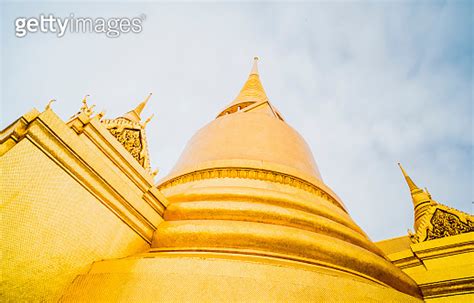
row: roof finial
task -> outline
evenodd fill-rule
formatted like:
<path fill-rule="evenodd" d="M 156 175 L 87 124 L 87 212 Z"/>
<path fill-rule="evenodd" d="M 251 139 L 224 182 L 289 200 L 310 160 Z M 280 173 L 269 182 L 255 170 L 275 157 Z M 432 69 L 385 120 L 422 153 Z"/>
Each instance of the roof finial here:
<path fill-rule="evenodd" d="M 128 112 L 122 116 L 122 117 L 138 123 L 141 121 L 141 117 L 140 116 L 147 103 L 152 95 L 152 93 L 149 93 L 145 100 L 136 106 L 136 108 Z"/>
<path fill-rule="evenodd" d="M 55 99 L 51 99 L 48 103 L 45 108 L 45 110 L 49 110 L 51 108 L 51 104 L 57 100 Z"/>
<path fill-rule="evenodd" d="M 150 94 L 145 98 L 145 100 L 138 105 L 134 110 L 137 114 L 139 117 L 141 114 L 141 113 L 149 100 L 152 95 L 152 93 L 148 93 Z"/>
<path fill-rule="evenodd" d="M 153 113 L 149 118 L 147 118 L 143 124 L 143 127 L 147 127 L 145 126 L 153 119 L 154 115 Z"/>
<path fill-rule="evenodd" d="M 89 117 L 93 114 L 93 109 L 95 106 L 96 105 L 88 106 L 87 101 L 87 97 L 89 97 L 88 93 L 87 95 L 85 95 L 82 101 L 82 105 L 80 109 L 80 113 L 81 112 L 85 114 Z"/>
<path fill-rule="evenodd" d="M 258 68 L 257 63 L 259 59 L 260 58 L 256 56 L 255 55 L 253 64 L 250 75 L 254 74 L 256 75 L 260 74 L 258 72 Z"/>
<path fill-rule="evenodd" d="M 102 111 L 98 113 L 96 117 L 97 117 L 99 121 L 105 116 L 105 110 L 102 110 Z"/>
<path fill-rule="evenodd" d="M 91 96 L 88 94 L 86 94 L 83 99 L 82 102 L 83 106 L 82 104 L 81 110 L 83 110 L 83 111 L 87 109 L 88 108 L 87 101 L 87 97 Z"/>
<path fill-rule="evenodd" d="M 407 174 L 400 163 L 398 163 L 398 164 L 407 183 L 411 192 L 412 191 L 419 189 L 416 185 Z"/>

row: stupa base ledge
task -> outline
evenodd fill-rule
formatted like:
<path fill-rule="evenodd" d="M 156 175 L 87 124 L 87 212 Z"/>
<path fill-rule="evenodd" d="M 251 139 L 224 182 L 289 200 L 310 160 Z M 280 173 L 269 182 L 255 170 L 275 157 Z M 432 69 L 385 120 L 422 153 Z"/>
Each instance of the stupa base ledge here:
<path fill-rule="evenodd" d="M 103 261 L 94 263 L 88 273 L 78 277 L 61 298 L 60 302 L 97 302 L 101 301 L 134 302 L 214 302 L 218 301 L 235 302 L 401 302 L 423 302 L 421 300 L 351 273 L 347 273 L 319 265 L 312 265 L 294 261 L 260 256 L 212 252 L 152 252 L 123 259 Z"/>

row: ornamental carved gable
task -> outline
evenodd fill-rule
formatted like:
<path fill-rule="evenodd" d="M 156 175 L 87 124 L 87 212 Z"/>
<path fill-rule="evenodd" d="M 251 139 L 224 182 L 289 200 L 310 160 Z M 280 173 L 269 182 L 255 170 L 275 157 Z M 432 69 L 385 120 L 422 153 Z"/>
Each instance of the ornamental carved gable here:
<path fill-rule="evenodd" d="M 432 204 L 423 216 L 421 224 L 414 234 L 410 234 L 410 237 L 413 243 L 416 243 L 453 236 L 474 231 L 474 217 L 471 215 L 439 203 L 432 201 Z"/>
<path fill-rule="evenodd" d="M 452 213 L 441 209 L 437 207 L 430 221 L 431 227 L 428 228 L 425 240 L 429 240 L 441 238 L 474 231 L 474 223 L 468 218 L 463 222 L 458 215 Z"/>
<path fill-rule="evenodd" d="M 144 158 L 140 156 L 143 149 L 141 134 L 141 131 L 139 130 L 127 128 L 122 129 L 115 127 L 108 130 L 126 149 L 143 167 L 144 163 Z"/>
<path fill-rule="evenodd" d="M 110 120 L 106 119 L 101 121 L 107 129 L 139 163 L 143 167 L 149 171 L 150 169 L 150 164 L 146 138 L 144 124 L 138 123 L 122 117 Z"/>

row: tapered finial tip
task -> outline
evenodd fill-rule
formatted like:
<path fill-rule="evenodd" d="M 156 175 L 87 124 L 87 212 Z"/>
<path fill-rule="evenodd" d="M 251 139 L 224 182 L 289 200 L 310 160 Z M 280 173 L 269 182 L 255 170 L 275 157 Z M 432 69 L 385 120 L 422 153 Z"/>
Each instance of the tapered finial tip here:
<path fill-rule="evenodd" d="M 256 55 L 254 58 L 254 60 L 253 65 L 250 73 L 251 75 L 254 74 L 258 75 L 258 68 L 257 63 L 259 59 Z"/>

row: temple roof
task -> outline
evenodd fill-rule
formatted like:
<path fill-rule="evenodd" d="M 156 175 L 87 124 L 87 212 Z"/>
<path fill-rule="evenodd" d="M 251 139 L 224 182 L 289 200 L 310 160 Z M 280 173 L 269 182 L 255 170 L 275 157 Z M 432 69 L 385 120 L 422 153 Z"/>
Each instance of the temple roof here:
<path fill-rule="evenodd" d="M 474 232 L 474 217 L 471 215 L 447 206 L 432 199 L 431 195 L 426 188 L 422 189 L 417 186 L 408 175 L 403 168 L 400 163 L 398 163 L 410 190 L 411 195 L 414 207 L 414 222 L 415 234 L 410 233 L 410 238 L 415 243 L 441 238 L 456 235 L 463 233 Z"/>

